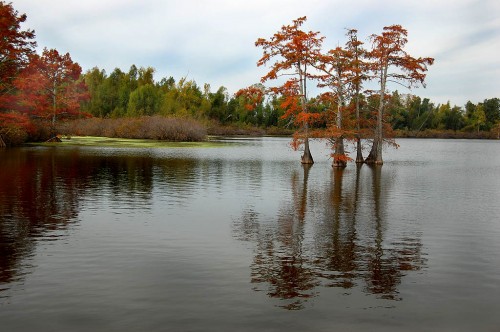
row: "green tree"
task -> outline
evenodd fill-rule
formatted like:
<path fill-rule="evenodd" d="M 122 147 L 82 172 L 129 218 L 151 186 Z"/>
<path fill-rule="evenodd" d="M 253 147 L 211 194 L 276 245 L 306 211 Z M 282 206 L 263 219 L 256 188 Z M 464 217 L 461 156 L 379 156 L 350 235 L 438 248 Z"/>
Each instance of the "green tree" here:
<path fill-rule="evenodd" d="M 390 122 L 393 129 L 408 129 L 409 125 L 408 123 L 409 113 L 410 113 L 408 109 L 404 104 L 404 102 L 398 92 L 399 91 L 394 91 L 391 96 L 387 106 Z"/>
<path fill-rule="evenodd" d="M 142 116 L 150 116 L 159 113 L 160 109 L 161 101 L 161 94 L 159 89 L 155 85 L 151 84 L 147 84 L 145 85 L 141 85 L 135 90 L 130 93 L 127 111 L 127 116 L 133 116 L 131 117 Z"/>
<path fill-rule="evenodd" d="M 419 96 L 409 95 L 406 100 L 406 107 L 408 111 L 407 126 L 408 129 L 414 132 L 419 132 L 419 131 L 427 129 L 431 127 L 434 116 L 434 106 L 427 97 L 422 100 Z"/>
<path fill-rule="evenodd" d="M 102 109 L 101 113 L 103 117 L 108 116 L 116 117 L 125 115 L 126 107 L 125 109 L 124 104 L 128 103 L 128 95 L 126 96 L 127 100 L 125 103 L 124 98 L 124 91 L 122 87 L 122 83 L 124 82 L 126 75 L 121 69 L 115 68 L 111 74 L 106 78 L 101 86 L 101 91 Z"/>
<path fill-rule="evenodd" d="M 161 113 L 165 115 L 171 115 L 173 114 L 181 116 L 191 116 L 197 118 L 202 118 L 202 114 L 200 114 L 200 107 L 202 104 L 203 94 L 197 85 L 195 81 L 181 78 L 175 87 L 170 88 L 167 93 L 163 94 L 163 99 L 161 107 Z"/>
<path fill-rule="evenodd" d="M 487 119 L 483 104 L 478 104 L 473 115 L 472 116 L 471 120 L 472 126 L 478 131 L 486 129 L 486 123 Z"/>
<path fill-rule="evenodd" d="M 494 127 L 497 122 L 500 121 L 500 99 L 498 98 L 493 98 L 491 99 L 485 99 L 483 103 L 483 107 L 486 119 L 485 128 L 485 130 L 489 130 Z"/>
<path fill-rule="evenodd" d="M 138 71 L 138 75 L 137 82 L 138 86 L 149 85 L 147 84 L 153 85 L 154 83 L 154 75 L 155 69 L 152 67 L 146 67 L 148 68 L 140 67 Z"/>
<path fill-rule="evenodd" d="M 209 118 L 214 119 L 221 121 L 226 117 L 227 109 L 228 96 L 227 89 L 222 86 L 214 93 L 210 93 L 209 96 L 210 106 L 210 110 L 207 114 Z"/>
<path fill-rule="evenodd" d="M 485 110 L 484 103 L 473 104 L 472 102 L 468 101 L 465 106 L 464 125 L 464 131 L 474 131 L 478 132 L 482 130 L 489 130 L 491 127 L 488 126 L 487 120 L 487 116 Z"/>
<path fill-rule="evenodd" d="M 88 89 L 90 98 L 82 104 L 82 110 L 94 116 L 101 117 L 105 117 L 107 114 L 104 113 L 105 110 L 103 106 L 104 101 L 103 100 L 105 97 L 103 89 L 103 84 L 107 77 L 105 70 L 101 70 L 97 67 L 95 67 L 83 74 L 83 79 Z"/>
<path fill-rule="evenodd" d="M 464 121 L 463 112 L 461 108 L 457 106 L 453 106 L 445 115 L 444 121 L 445 127 L 445 129 L 452 130 L 456 131 L 462 129 L 464 125 Z"/>

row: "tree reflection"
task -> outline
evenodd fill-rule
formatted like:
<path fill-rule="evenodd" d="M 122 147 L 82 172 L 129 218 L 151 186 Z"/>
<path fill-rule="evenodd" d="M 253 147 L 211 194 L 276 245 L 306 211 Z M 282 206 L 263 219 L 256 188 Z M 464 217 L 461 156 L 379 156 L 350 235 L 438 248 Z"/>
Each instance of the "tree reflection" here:
<path fill-rule="evenodd" d="M 383 242 L 384 238 L 383 225 L 385 204 L 381 204 L 381 192 L 382 188 L 381 179 L 382 166 L 369 166 L 372 173 L 372 181 L 373 203 L 374 208 L 372 217 L 374 222 L 375 236 L 373 245 L 368 248 L 367 263 L 368 270 L 365 276 L 366 282 L 366 288 L 368 292 L 379 295 L 384 298 L 389 299 L 398 299 L 397 294 L 397 286 L 400 282 L 401 276 L 401 272 L 398 268 L 397 263 L 398 259 L 392 250 L 384 250 Z"/>
<path fill-rule="evenodd" d="M 316 240 L 320 243 L 317 247 L 321 251 L 317 253 L 318 272 L 323 279 L 327 280 L 326 287 L 342 287 L 347 289 L 355 286 L 355 278 L 359 277 L 358 257 L 361 250 L 358 241 L 355 224 L 356 208 L 359 183 L 359 170 L 356 174 L 356 181 L 353 193 L 346 194 L 343 190 L 343 179 L 345 168 L 333 168 L 333 178 L 328 189 L 324 206 L 325 212 L 321 225 L 317 230 Z M 349 198 L 348 194 L 355 195 Z"/>
<path fill-rule="evenodd" d="M 21 265 L 22 259 L 32 254 L 34 250 L 36 240 L 47 236 L 49 232 L 53 233 L 52 239 L 61 235 L 59 231 L 67 229 L 68 225 L 74 221 L 78 213 L 79 198 L 81 187 L 77 177 L 86 174 L 87 169 L 86 165 L 80 165 L 77 156 L 71 154 L 66 158 L 62 159 L 53 153 L 42 156 L 35 152 L 27 154 L 17 149 L 2 152 L 3 161 L 1 165 L 0 180 L 0 285 L 16 280 L 22 273 Z"/>
<path fill-rule="evenodd" d="M 309 298 L 315 295 L 315 288 L 319 283 L 312 267 L 312 262 L 304 253 L 303 243 L 304 237 L 304 220 L 307 210 L 309 171 L 312 165 L 303 165 L 303 176 L 301 181 L 298 172 L 294 172 L 291 177 L 292 195 L 292 203 L 283 207 L 279 212 L 276 221 L 276 225 L 265 225 L 258 222 L 259 215 L 253 210 L 246 210 L 236 226 L 236 236 L 242 240 L 256 242 L 255 254 L 251 267 L 251 283 L 255 284 L 254 290 L 259 291 L 265 290 L 270 297 L 282 300 L 281 307 L 291 310 L 303 309 L 303 302 Z M 260 288 L 262 285 L 268 286 L 264 289 Z"/>
<path fill-rule="evenodd" d="M 154 166 L 159 164 L 165 167 L 169 160 L 158 161 L 147 155 L 130 156 L 97 154 L 78 149 L 24 148 L 1 150 L 0 177 L 0 292 L 7 289 L 8 284 L 22 278 L 24 274 L 29 273 L 29 265 L 25 260 L 34 254 L 38 241 L 51 241 L 67 235 L 73 223 L 77 222 L 80 211 L 85 201 L 91 201 L 92 208 L 96 208 L 105 201 L 115 203 L 120 208 L 147 208 L 152 197 L 155 168 L 162 172 L 162 167 Z M 171 167 L 189 173 L 192 165 L 184 165 L 180 169 L 174 159 Z M 171 178 L 163 175 L 164 182 L 175 182 Z M 171 176 L 178 181 L 183 181 L 182 177 Z"/>
<path fill-rule="evenodd" d="M 291 199 L 283 203 L 272 223 L 261 220 L 258 212 L 250 209 L 244 212 L 240 220 L 235 220 L 235 234 L 238 238 L 254 243 L 254 257 L 251 267 L 251 281 L 257 291 L 266 290 L 270 297 L 279 299 L 285 304 L 281 306 L 287 309 L 302 309 L 309 298 L 321 295 L 321 287 L 334 287 L 352 291 L 357 289 L 385 300 L 400 300 L 398 288 L 406 271 L 421 269 L 425 263 L 422 258 L 420 238 L 412 230 L 391 233 L 388 228 L 388 201 L 392 177 L 383 175 L 381 166 L 368 167 L 359 165 L 354 171 L 333 168 L 331 181 L 325 186 L 308 186 L 310 168 L 304 168 L 301 182 L 298 171 L 292 174 L 290 185 Z"/>

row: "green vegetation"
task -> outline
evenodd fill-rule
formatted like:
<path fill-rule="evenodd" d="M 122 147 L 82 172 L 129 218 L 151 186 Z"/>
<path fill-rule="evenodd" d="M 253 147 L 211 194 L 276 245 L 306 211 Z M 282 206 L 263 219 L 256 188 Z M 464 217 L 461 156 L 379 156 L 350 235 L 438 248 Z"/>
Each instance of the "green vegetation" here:
<path fill-rule="evenodd" d="M 427 98 L 422 98 L 412 95 L 401 95 L 396 91 L 390 97 L 388 109 L 389 117 L 389 121 L 392 127 L 398 134 L 398 136 L 415 137 L 452 137 L 475 138 L 498 138 L 500 127 L 500 98 L 485 99 L 482 103 L 474 104 L 470 101 L 466 103 L 465 107 L 453 106 L 449 103 L 436 105 Z"/>
<path fill-rule="evenodd" d="M 51 142 L 31 143 L 32 145 L 47 146 L 84 146 L 107 147 L 142 148 L 204 148 L 219 147 L 225 143 L 213 141 L 195 142 L 170 142 L 154 140 L 142 139 L 109 138 L 105 137 L 83 136 L 76 136 L 74 137 L 62 137 L 60 142 Z"/>
<path fill-rule="evenodd" d="M 260 127 L 283 126 L 287 124 L 279 119 L 285 112 L 278 107 L 280 100 L 274 99 L 262 104 L 251 112 L 247 110 L 244 98 L 231 96 L 225 87 L 219 87 L 214 93 L 209 84 L 204 84 L 203 89 L 193 80 L 182 78 L 178 81 L 171 77 L 154 81 L 153 76 L 155 69 L 151 67 L 139 69 L 133 64 L 127 73 L 118 68 L 108 75 L 105 71 L 96 67 L 88 71 L 82 77 L 89 90 L 90 99 L 81 104 L 81 111 L 95 117 L 106 118 L 115 118 L 149 116 L 156 115 L 165 116 L 186 117 L 203 121 L 215 121 L 218 125 L 237 124 L 244 124 Z"/>

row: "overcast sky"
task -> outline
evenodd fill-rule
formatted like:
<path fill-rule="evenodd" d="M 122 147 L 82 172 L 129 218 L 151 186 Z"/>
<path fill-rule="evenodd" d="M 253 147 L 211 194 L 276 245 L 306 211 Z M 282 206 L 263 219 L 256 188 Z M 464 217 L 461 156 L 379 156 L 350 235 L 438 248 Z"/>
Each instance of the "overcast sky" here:
<path fill-rule="evenodd" d="M 153 66 L 156 70 L 155 79 L 172 76 L 177 80 L 184 76 L 197 82 L 199 86 L 209 82 L 213 91 L 224 85 L 230 94 L 241 88 L 258 82 L 266 70 L 255 65 L 262 51 L 253 45 L 259 37 L 268 38 L 285 25 L 302 16 L 308 17 L 304 30 L 318 31 L 325 37 L 324 48 L 329 49 L 345 43 L 345 28 L 356 28 L 360 38 L 368 44 L 367 36 L 374 33 L 379 34 L 384 26 L 399 24 L 408 30 L 407 50 L 415 57 L 435 57 L 435 64 L 428 69 L 427 88 L 412 89 L 411 93 L 428 98 L 437 104 L 450 101 L 452 105 L 463 106 L 468 99 L 477 104 L 487 98 L 500 97 L 500 0 L 494 0 L 295 0 L 73 0 L 11 0 L 14 8 L 28 16 L 25 26 L 35 30 L 39 49 L 54 48 L 63 53 L 69 52 L 73 60 L 79 63 L 85 71 L 96 66 L 110 73 L 116 66 L 126 72 L 133 63 L 138 67 Z M 400 87 L 390 86 L 391 90 L 398 90 L 402 93 L 409 92 Z"/>

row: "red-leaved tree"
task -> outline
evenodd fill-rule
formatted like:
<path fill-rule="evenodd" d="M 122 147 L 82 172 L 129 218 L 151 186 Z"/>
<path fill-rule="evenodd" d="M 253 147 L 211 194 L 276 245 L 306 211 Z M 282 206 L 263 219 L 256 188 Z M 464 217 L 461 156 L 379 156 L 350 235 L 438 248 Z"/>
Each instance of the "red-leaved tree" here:
<path fill-rule="evenodd" d="M 13 7 L 11 3 L 0 1 L 0 148 L 9 144 L 19 144 L 25 141 L 29 132 L 33 129 L 28 117 L 22 114 L 16 113 L 12 111 L 12 103 L 15 90 L 12 83 L 21 69 L 25 67 L 28 62 L 29 56 L 34 53 L 34 49 L 36 45 L 34 40 L 35 35 L 34 31 L 29 29 L 25 30 L 21 30 L 21 24 L 25 22 L 28 17 L 24 14 L 19 14 Z"/>
<path fill-rule="evenodd" d="M 27 16 L 24 14 L 19 14 L 12 6 L 12 4 L 0 0 L 0 111 L 5 111 L 7 107 L 5 97 L 12 92 L 12 83 L 21 68 L 27 64 L 29 56 L 34 53 L 34 49 L 36 45 L 34 40 L 35 35 L 33 30 L 21 30 L 21 24 L 26 21 Z"/>
<path fill-rule="evenodd" d="M 384 113 L 386 105 L 387 85 L 390 82 L 398 83 L 408 88 L 415 87 L 419 85 L 425 86 L 424 82 L 429 65 L 433 65 L 434 59 L 429 57 L 425 58 L 414 58 L 407 53 L 404 48 L 407 42 L 407 30 L 399 25 L 391 25 L 383 28 L 382 35 L 371 35 L 372 48 L 368 55 L 370 62 L 370 69 L 373 74 L 373 79 L 377 80 L 379 85 L 378 98 L 377 121 L 372 148 L 365 162 L 371 164 L 383 164 L 382 151 L 384 124 Z"/>
<path fill-rule="evenodd" d="M 319 86 L 328 88 L 330 91 L 322 94 L 321 98 L 324 104 L 328 105 L 327 116 L 327 128 L 323 135 L 333 143 L 333 167 L 346 167 L 349 159 L 345 151 L 344 144 L 344 139 L 352 137 L 354 132 L 352 124 L 348 124 L 350 119 L 349 114 L 349 101 L 352 96 L 352 90 L 355 73 L 352 67 L 353 61 L 353 54 L 348 50 L 341 47 L 337 47 L 320 56 L 316 65 L 323 74 L 320 78 Z"/>
<path fill-rule="evenodd" d="M 73 62 L 68 52 L 63 55 L 59 54 L 57 50 L 45 48 L 41 56 L 35 55 L 31 56 L 29 64 L 20 74 L 15 81 L 15 85 L 18 90 L 17 98 L 17 103 L 19 110 L 28 114 L 32 117 L 49 120 L 52 126 L 52 130 L 55 130 L 56 121 L 60 118 L 65 118 L 74 117 L 80 114 L 80 103 L 89 97 L 86 87 L 80 76 L 82 70 L 78 63 Z"/>
<path fill-rule="evenodd" d="M 346 49 L 350 54 L 351 58 L 350 69 L 352 73 L 351 82 L 351 90 L 352 92 L 351 105 L 354 109 L 356 133 L 356 163 L 363 163 L 364 161 L 362 154 L 361 137 L 361 117 L 360 113 L 361 103 L 361 95 L 363 84 L 368 78 L 368 76 L 366 72 L 368 68 L 366 60 L 366 51 L 363 46 L 363 43 L 358 38 L 356 29 L 348 29 L 347 34 L 348 40 L 346 44 Z"/>
<path fill-rule="evenodd" d="M 5 147 L 9 144 L 14 145 L 18 145 L 24 143 L 27 139 L 29 134 L 33 133 L 34 127 L 28 116 L 24 114 L 13 112 L 0 112 L 0 147 Z"/>
<path fill-rule="evenodd" d="M 308 81 L 317 77 L 311 72 L 314 62 L 317 60 L 324 37 L 320 37 L 318 32 L 306 32 L 300 29 L 307 17 L 302 17 L 293 21 L 291 25 L 284 26 L 269 39 L 259 38 L 254 45 L 263 48 L 263 55 L 256 65 L 263 66 L 271 63 L 269 72 L 261 78 L 261 82 L 276 81 L 282 83 L 268 89 L 269 92 L 284 97 L 281 106 L 285 111 L 283 118 L 292 120 L 303 128 L 303 132 L 297 132 L 294 136 L 294 147 L 298 147 L 298 143 L 304 143 L 304 152 L 300 161 L 305 164 L 310 164 L 314 163 L 309 146 L 309 126 L 321 116 L 317 113 L 309 112 L 307 95 Z"/>

